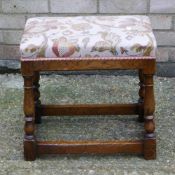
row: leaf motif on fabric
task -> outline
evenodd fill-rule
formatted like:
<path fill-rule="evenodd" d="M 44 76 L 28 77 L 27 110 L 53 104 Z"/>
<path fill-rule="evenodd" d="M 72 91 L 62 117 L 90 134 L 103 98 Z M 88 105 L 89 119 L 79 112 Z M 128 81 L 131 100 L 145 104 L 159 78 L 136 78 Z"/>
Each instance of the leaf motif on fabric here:
<path fill-rule="evenodd" d="M 84 47 L 85 48 L 86 48 L 88 43 L 90 40 L 90 39 L 91 38 L 87 37 L 82 40 Z"/>
<path fill-rule="evenodd" d="M 92 49 L 92 53 L 94 51 L 102 52 L 108 50 L 110 50 L 112 46 L 111 43 L 110 43 L 106 41 L 98 41 L 98 43 L 97 41 Z"/>
<path fill-rule="evenodd" d="M 58 57 L 68 57 L 72 55 L 75 51 L 79 51 L 79 48 L 77 47 L 72 43 L 67 40 L 67 38 L 63 37 L 62 37 L 58 39 L 53 42 L 52 50 L 54 54 Z"/>
<path fill-rule="evenodd" d="M 143 51 L 145 48 L 146 47 L 141 45 L 137 43 L 135 44 L 131 47 L 131 50 L 138 53 L 139 52 Z"/>
<path fill-rule="evenodd" d="M 152 52 L 153 48 L 152 46 L 150 46 L 146 47 L 146 49 L 144 51 L 143 55 L 146 56 L 150 56 L 151 52 Z"/>
<path fill-rule="evenodd" d="M 58 57 L 60 56 L 59 53 L 58 48 L 59 42 L 57 41 L 55 41 L 52 46 L 52 50 L 54 54 Z"/>
<path fill-rule="evenodd" d="M 75 51 L 79 52 L 81 48 L 78 46 L 76 46 L 75 49 Z"/>
<path fill-rule="evenodd" d="M 120 47 L 120 51 L 122 55 L 123 54 L 126 53 L 127 55 L 128 51 L 128 50 L 123 47 Z"/>
<path fill-rule="evenodd" d="M 45 56 L 45 52 L 46 48 L 44 47 L 42 48 L 41 48 L 38 54 L 39 57 L 44 57 Z"/>
<path fill-rule="evenodd" d="M 28 52 L 33 53 L 37 51 L 38 47 L 36 45 L 32 44 L 30 44 L 30 46 L 29 44 L 27 48 L 25 48 L 25 52 Z"/>
<path fill-rule="evenodd" d="M 147 43 L 149 44 L 145 46 L 143 46 L 139 44 L 135 44 L 132 48 L 131 46 L 131 50 L 132 50 L 138 53 L 141 52 L 143 53 L 143 56 L 150 56 L 151 53 L 153 49 L 153 47 L 151 43 Z"/>
<path fill-rule="evenodd" d="M 117 55 L 117 52 L 115 47 L 111 47 L 110 51 L 113 55 Z"/>

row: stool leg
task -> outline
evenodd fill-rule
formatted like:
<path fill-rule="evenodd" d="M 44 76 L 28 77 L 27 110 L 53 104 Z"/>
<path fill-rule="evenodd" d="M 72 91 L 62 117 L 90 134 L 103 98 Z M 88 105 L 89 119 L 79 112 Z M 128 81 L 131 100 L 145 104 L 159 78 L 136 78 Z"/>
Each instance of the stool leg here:
<path fill-rule="evenodd" d="M 140 122 L 144 122 L 144 106 L 143 108 L 144 100 L 145 89 L 144 86 L 144 76 L 142 70 L 139 70 L 139 87 L 140 85 L 139 94 L 139 98 L 138 103 L 140 104 L 139 113 L 138 121 Z"/>
<path fill-rule="evenodd" d="M 39 92 L 40 83 L 39 85 L 40 76 L 39 72 L 35 72 L 34 75 L 33 87 L 34 89 L 33 88 L 34 92 L 35 107 L 35 122 L 36 124 L 40 124 L 41 122 L 41 115 L 40 108 L 39 108 L 41 104 L 41 102 L 39 98 L 40 98 L 40 90 Z"/>
<path fill-rule="evenodd" d="M 25 121 L 24 132 L 25 130 L 24 141 L 24 156 L 25 160 L 30 161 L 35 160 L 36 158 L 36 141 L 34 133 L 35 129 L 35 121 L 34 123 L 35 117 L 35 108 L 34 101 L 33 84 L 33 76 L 24 76 L 24 105 Z"/>
<path fill-rule="evenodd" d="M 156 137 L 154 132 L 155 128 L 154 118 L 155 102 L 154 96 L 153 81 L 153 75 L 145 75 L 145 82 L 144 80 L 145 85 L 145 89 L 144 106 L 144 117 L 145 121 L 144 126 L 145 130 L 144 143 L 144 158 L 148 160 L 151 160 L 156 158 Z"/>

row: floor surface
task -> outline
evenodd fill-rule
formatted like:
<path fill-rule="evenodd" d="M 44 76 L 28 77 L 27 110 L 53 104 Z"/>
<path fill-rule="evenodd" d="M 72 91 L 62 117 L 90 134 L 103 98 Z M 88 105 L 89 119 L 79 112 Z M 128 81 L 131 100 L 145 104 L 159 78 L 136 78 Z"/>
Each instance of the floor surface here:
<path fill-rule="evenodd" d="M 23 128 L 24 124 L 22 107 L 23 101 L 23 83 L 20 75 L 6 74 L 0 76 L 0 175 L 46 175 L 50 175 L 54 174 L 63 175 L 115 175 L 125 175 L 129 174 L 134 175 L 153 175 L 175 174 L 175 78 L 169 78 L 155 77 L 156 113 L 155 111 L 157 142 L 157 159 L 153 161 L 145 161 L 141 155 L 71 155 L 43 156 L 32 162 L 26 162 L 23 158 Z M 89 76 L 81 75 L 77 76 L 73 75 L 67 76 L 54 75 L 46 76 L 41 76 L 41 99 L 43 103 L 101 103 L 136 102 L 138 98 L 138 81 L 137 77 L 129 76 L 113 76 L 97 75 Z M 144 126 L 136 121 L 137 116 L 98 116 L 84 117 L 80 116 L 74 117 L 62 116 L 64 117 L 47 117 L 43 118 L 42 124 L 37 126 L 36 134 L 38 139 L 46 140 L 49 139 L 79 140 L 88 139 L 102 139 L 102 140 L 143 138 Z"/>

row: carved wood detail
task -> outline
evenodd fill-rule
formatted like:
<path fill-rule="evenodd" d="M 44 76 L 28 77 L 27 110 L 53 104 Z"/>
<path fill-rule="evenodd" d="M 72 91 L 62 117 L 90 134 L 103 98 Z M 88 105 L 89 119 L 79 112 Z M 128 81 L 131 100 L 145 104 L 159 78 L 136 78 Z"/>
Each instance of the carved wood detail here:
<path fill-rule="evenodd" d="M 32 90 L 34 90 L 34 94 L 35 108 L 35 123 L 40 124 L 41 122 L 41 113 L 40 108 L 41 104 L 40 97 L 40 92 L 39 90 L 40 86 L 39 82 L 40 78 L 40 76 L 39 72 L 35 72 L 34 74 L 34 78 L 33 85 L 34 89 Z"/>
<path fill-rule="evenodd" d="M 145 91 L 144 82 L 144 75 L 142 70 L 139 70 L 139 88 L 140 86 L 139 91 L 139 98 L 138 102 L 140 105 L 139 114 L 138 121 L 140 122 L 144 122 L 144 106 L 143 108 L 144 100 Z"/>
<path fill-rule="evenodd" d="M 35 106 L 34 101 L 33 84 L 33 76 L 23 76 L 24 78 L 24 108 L 25 118 L 24 133 L 25 131 L 24 140 L 24 155 L 26 160 L 35 160 L 36 156 L 36 141 L 34 133 L 35 131 L 35 127 L 34 123 L 35 117 Z"/>
<path fill-rule="evenodd" d="M 155 105 L 153 87 L 153 75 L 155 72 L 155 68 L 156 62 L 154 57 L 129 57 L 125 58 L 121 57 L 119 58 L 81 58 L 77 59 L 67 58 L 56 58 L 44 59 L 46 58 L 29 59 L 21 58 L 21 71 L 24 78 L 24 103 L 25 123 L 24 130 L 25 134 L 24 139 L 24 156 L 26 160 L 35 160 L 37 155 L 45 154 L 79 153 L 143 153 L 146 160 L 147 159 L 156 159 L 156 140 L 154 131 L 155 129 L 154 114 Z M 135 104 L 103 104 L 99 105 L 95 104 L 73 105 L 41 105 L 39 87 L 39 71 L 58 71 L 65 70 L 63 71 L 91 70 L 95 70 L 97 69 L 101 70 L 110 69 L 108 70 L 119 69 L 139 70 L 140 87 L 139 94 L 139 101 Z M 142 121 L 144 116 L 145 135 L 144 140 L 133 141 L 114 141 L 110 142 L 96 141 L 75 141 L 71 142 L 61 141 L 36 141 L 35 134 L 35 122 L 39 124 L 41 117 L 41 113 L 43 116 L 62 115 L 96 115 L 105 114 L 110 115 L 114 114 L 129 115 L 133 114 L 139 116 Z"/>
<path fill-rule="evenodd" d="M 145 77 L 145 82 L 144 80 L 145 85 L 145 89 L 144 106 L 144 116 L 145 122 L 144 126 L 145 130 L 144 145 L 144 155 L 145 159 L 155 159 L 156 157 L 156 145 L 155 132 L 154 134 L 155 128 L 154 116 L 155 106 L 154 92 L 153 81 L 153 75 L 151 74 L 146 74 Z"/>

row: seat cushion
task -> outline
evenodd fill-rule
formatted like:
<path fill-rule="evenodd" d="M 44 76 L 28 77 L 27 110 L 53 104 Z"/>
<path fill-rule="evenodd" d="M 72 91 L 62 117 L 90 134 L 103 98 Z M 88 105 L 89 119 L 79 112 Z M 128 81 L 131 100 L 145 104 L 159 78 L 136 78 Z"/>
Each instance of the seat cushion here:
<path fill-rule="evenodd" d="M 42 57 L 47 58 L 70 57 L 74 58 L 87 57 L 108 57 L 131 56 L 155 56 L 156 50 L 156 41 L 154 36 L 149 18 L 146 16 L 89 16 L 67 17 L 41 17 L 31 18 L 26 22 L 24 33 L 21 42 L 20 46 L 21 58 L 35 58 Z"/>

